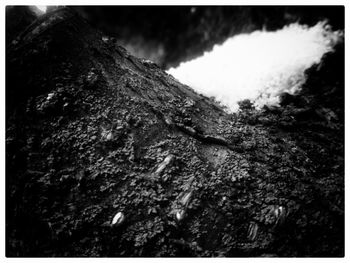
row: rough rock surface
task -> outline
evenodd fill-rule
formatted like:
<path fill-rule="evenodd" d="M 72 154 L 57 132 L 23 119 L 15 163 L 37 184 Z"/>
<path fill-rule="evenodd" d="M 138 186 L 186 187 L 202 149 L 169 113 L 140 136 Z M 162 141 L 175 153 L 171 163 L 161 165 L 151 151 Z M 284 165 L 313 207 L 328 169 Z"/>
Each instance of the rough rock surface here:
<path fill-rule="evenodd" d="M 114 40 L 93 29 L 75 13 L 65 7 L 35 21 L 7 48 L 6 131 L 6 220 L 8 256 L 291 256 L 342 256 L 344 252 L 344 150 L 343 105 L 323 100 L 321 95 L 311 95 L 312 87 L 301 97 L 286 101 L 284 108 L 266 108 L 260 112 L 243 103 L 239 114 L 229 115 L 216 103 L 178 82 L 151 62 L 134 58 Z M 328 87 L 331 96 L 341 97 L 344 87 L 341 81 L 336 84 L 332 78 L 320 83 L 318 75 L 323 76 L 322 67 L 310 70 L 310 85 Z M 124 217 L 113 226 L 111 221 L 119 211 Z"/>

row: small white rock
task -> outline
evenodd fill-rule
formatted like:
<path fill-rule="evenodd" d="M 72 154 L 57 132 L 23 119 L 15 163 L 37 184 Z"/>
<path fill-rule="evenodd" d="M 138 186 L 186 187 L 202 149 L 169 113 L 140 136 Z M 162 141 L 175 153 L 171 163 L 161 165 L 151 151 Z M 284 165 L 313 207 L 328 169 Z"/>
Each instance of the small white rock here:
<path fill-rule="evenodd" d="M 183 220 L 183 219 L 185 215 L 185 211 L 181 209 L 182 210 L 178 210 L 175 215 L 177 221 L 179 221 Z"/>
<path fill-rule="evenodd" d="M 49 93 L 47 97 L 47 100 L 53 99 L 52 98 L 54 95 L 54 93 Z"/>
<path fill-rule="evenodd" d="M 111 226 L 117 226 L 124 222 L 125 218 L 124 214 L 122 212 L 118 212 L 114 217 L 111 224 L 113 225 Z"/>
<path fill-rule="evenodd" d="M 106 135 L 106 140 L 109 141 L 113 140 L 113 134 L 114 133 L 110 132 Z"/>

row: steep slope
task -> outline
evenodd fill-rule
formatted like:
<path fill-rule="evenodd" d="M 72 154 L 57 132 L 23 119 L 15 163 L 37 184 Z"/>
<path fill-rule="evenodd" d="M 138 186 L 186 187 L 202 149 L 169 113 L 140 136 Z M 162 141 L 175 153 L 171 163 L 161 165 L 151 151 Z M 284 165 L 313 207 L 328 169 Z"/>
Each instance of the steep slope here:
<path fill-rule="evenodd" d="M 238 115 L 229 115 L 214 102 L 178 82 L 151 62 L 134 58 L 114 40 L 93 29 L 73 11 L 63 7 L 32 23 L 7 50 L 6 123 L 6 220 L 8 256 L 258 256 L 262 255 L 295 256 L 342 256 L 344 231 L 342 150 L 337 151 L 337 166 L 323 176 L 327 184 L 324 189 L 315 184 L 319 162 L 296 138 L 299 133 L 274 124 L 275 115 L 247 110 Z M 123 222 L 112 225 L 112 218 L 121 211 L 125 218 Z M 333 151 L 317 141 L 311 143 L 328 153 Z M 341 139 L 335 147 L 342 147 Z"/>

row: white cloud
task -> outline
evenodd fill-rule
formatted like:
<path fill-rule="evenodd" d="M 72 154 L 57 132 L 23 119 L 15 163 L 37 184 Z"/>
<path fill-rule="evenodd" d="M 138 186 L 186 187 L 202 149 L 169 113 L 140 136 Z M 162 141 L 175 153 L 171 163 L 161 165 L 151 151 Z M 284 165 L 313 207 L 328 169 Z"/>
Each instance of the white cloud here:
<path fill-rule="evenodd" d="M 280 30 L 272 32 L 262 31 L 256 31 L 249 34 L 241 34 L 230 38 L 221 45 L 214 46 L 213 50 L 194 60 L 180 64 L 177 68 L 172 68 L 167 71 L 183 83 L 188 85 L 198 92 L 208 96 L 213 96 L 232 111 L 236 111 L 238 107 L 237 102 L 244 99 L 249 99 L 254 102 L 257 107 L 261 107 L 266 104 L 271 105 L 278 104 L 278 97 L 281 92 L 296 93 L 305 81 L 304 71 L 313 65 L 320 63 L 322 56 L 326 53 L 332 51 L 334 46 L 343 36 L 341 31 L 332 31 L 329 25 L 324 22 L 319 22 L 314 27 L 309 27 L 298 24 L 291 24 Z"/>

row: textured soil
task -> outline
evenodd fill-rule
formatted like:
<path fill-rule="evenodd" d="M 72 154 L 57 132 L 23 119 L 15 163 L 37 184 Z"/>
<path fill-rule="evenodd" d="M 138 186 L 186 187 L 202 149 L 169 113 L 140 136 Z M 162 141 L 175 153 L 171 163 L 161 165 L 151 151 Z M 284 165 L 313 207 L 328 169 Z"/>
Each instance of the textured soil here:
<path fill-rule="evenodd" d="M 283 93 L 281 107 L 266 107 L 262 110 L 255 110 L 248 101 L 241 102 L 241 112 L 229 115 L 218 103 L 198 94 L 163 71 L 154 63 L 133 57 L 112 38 L 104 36 L 68 8 L 61 8 L 35 21 L 7 47 L 6 70 L 6 256 L 231 256 L 344 256 L 344 46 L 339 44 L 335 53 L 326 56 L 321 66 L 312 68 L 308 73 L 309 77 L 300 95 L 294 96 Z M 125 218 L 123 222 L 112 225 L 112 218 L 121 211 Z"/>

